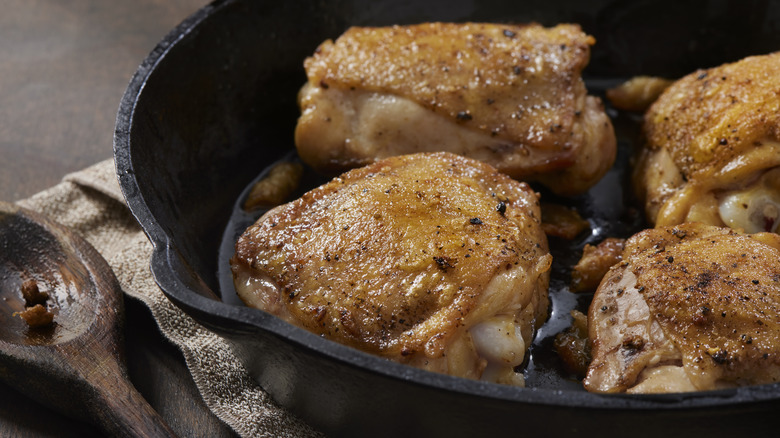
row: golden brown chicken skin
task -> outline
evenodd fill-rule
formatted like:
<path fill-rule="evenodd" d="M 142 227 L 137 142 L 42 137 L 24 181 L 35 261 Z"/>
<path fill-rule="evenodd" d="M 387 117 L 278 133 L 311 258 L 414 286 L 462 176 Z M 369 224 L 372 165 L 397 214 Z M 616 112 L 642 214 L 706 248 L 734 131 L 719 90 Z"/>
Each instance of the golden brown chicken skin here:
<path fill-rule="evenodd" d="M 328 338 L 374 354 L 436 372 L 517 385 L 523 384 L 522 373 L 516 373 L 535 330 L 547 317 L 547 288 L 551 261 L 541 223 L 537 196 L 526 184 L 515 181 L 483 163 L 447 153 L 428 153 L 393 157 L 351 171 L 305 194 L 299 199 L 269 211 L 240 237 L 231 263 L 239 296 L 247 303 Z"/>
<path fill-rule="evenodd" d="M 660 226 L 692 221 L 743 229 L 749 232 L 776 231 L 780 218 L 780 77 L 780 52 L 768 55 L 749 57 L 737 62 L 695 72 L 679 80 L 666 90 L 646 113 L 644 124 L 645 147 L 640 155 L 634 177 L 639 196 L 644 200 L 648 221 Z"/>
<path fill-rule="evenodd" d="M 616 143 L 613 128 L 598 98 L 588 96 L 581 74 L 588 62 L 593 39 L 575 25 L 559 25 L 548 29 L 536 24 L 520 26 L 477 23 L 427 23 L 415 25 L 373 28 L 355 27 L 349 29 L 335 41 L 325 41 L 305 63 L 308 81 L 299 94 L 301 112 L 295 135 L 299 156 L 311 166 L 325 173 L 338 172 L 390 156 L 425 151 L 447 151 L 484 161 L 516 179 L 540 181 L 559 194 L 581 193 L 598 181 L 615 161 Z"/>
<path fill-rule="evenodd" d="M 780 381 L 780 236 L 773 233 L 744 234 L 728 228 L 690 223 L 677 226 L 645 230 L 627 240 L 622 262 L 611 269 L 598 288 L 589 310 L 588 323 L 593 357 L 584 384 L 589 391 L 646 393 L 695 391 Z"/>

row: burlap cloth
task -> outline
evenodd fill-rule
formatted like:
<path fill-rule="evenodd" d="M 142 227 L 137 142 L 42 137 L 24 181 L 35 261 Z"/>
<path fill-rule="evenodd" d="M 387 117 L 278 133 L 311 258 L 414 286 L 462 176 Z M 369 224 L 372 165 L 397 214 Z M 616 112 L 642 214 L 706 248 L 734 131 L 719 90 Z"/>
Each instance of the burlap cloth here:
<path fill-rule="evenodd" d="M 149 266 L 152 246 L 131 214 L 125 203 L 116 178 L 113 160 L 106 160 L 81 171 L 64 176 L 62 183 L 17 203 L 22 206 L 42 213 L 62 224 L 73 228 L 89 241 L 108 261 L 126 294 L 143 302 L 148 306 L 164 336 L 179 347 L 203 399 L 213 413 L 243 437 L 310 437 L 319 435 L 304 423 L 275 404 L 265 392 L 251 378 L 225 342 L 218 336 L 208 331 L 168 301 L 154 281 Z"/>

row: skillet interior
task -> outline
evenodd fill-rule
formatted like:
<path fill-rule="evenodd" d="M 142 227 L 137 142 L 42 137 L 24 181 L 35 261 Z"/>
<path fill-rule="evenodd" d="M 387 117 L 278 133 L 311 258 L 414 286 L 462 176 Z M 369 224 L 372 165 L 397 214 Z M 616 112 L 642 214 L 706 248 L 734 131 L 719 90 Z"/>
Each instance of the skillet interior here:
<path fill-rule="evenodd" d="M 294 149 L 292 135 L 297 116 L 296 93 L 305 80 L 302 62 L 324 38 L 334 38 L 351 25 L 381 25 L 430 21 L 565 22 L 577 22 L 598 39 L 587 72 L 590 87 L 642 73 L 675 77 L 705 67 L 780 48 L 780 11 L 767 1 L 703 1 L 682 3 L 673 1 L 529 1 L 525 2 L 477 1 L 393 2 L 387 1 L 285 2 L 226 0 L 207 5 L 171 32 L 144 61 L 132 79 L 119 107 L 114 146 L 118 177 L 129 206 L 156 247 L 150 266 L 159 284 L 170 300 L 203 324 L 228 339 L 255 378 L 280 402 L 323 431 L 344 435 L 451 434 L 456 436 L 521 431 L 554 435 L 605 433 L 651 436 L 670 427 L 679 432 L 708 430 L 712 435 L 760 430 L 776 421 L 768 413 L 780 407 L 780 384 L 695 394 L 646 396 L 603 396 L 578 390 L 539 388 L 520 389 L 436 375 L 393 363 L 327 341 L 256 310 L 222 302 L 218 266 L 219 246 L 235 202 L 244 188 L 262 169 Z M 609 209 L 588 195 L 576 201 L 595 216 Z M 624 159 L 630 151 L 630 144 L 622 142 Z M 604 184 L 620 187 L 619 178 Z M 651 409 L 654 421 L 644 419 Z M 743 421 L 746 412 L 755 420 Z"/>

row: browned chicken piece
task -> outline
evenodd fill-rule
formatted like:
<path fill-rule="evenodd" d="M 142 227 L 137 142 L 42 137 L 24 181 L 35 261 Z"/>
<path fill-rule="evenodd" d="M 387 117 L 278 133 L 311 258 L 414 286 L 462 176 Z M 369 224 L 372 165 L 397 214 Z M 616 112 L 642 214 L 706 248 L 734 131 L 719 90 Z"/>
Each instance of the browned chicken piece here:
<path fill-rule="evenodd" d="M 553 236 L 569 240 L 573 239 L 585 230 L 590 228 L 590 223 L 581 217 L 579 213 L 575 208 L 564 206 L 559 204 L 543 203 L 541 207 L 542 213 L 542 227 L 548 237 Z"/>
<path fill-rule="evenodd" d="M 539 203 L 534 191 L 484 163 L 447 153 L 423 153 L 388 158 L 349 172 L 264 215 L 239 238 L 231 264 L 237 291 L 244 302 L 330 339 L 391 359 L 429 370 L 457 376 L 522 386 L 524 377 L 514 369 L 521 365 L 535 330 L 547 319 L 547 290 L 551 258 L 541 226 Z"/>
<path fill-rule="evenodd" d="M 650 106 L 673 82 L 672 80 L 657 77 L 647 76 L 637 76 L 613 88 L 607 90 L 606 97 L 616 108 L 629 111 L 645 112 Z"/>
<path fill-rule="evenodd" d="M 20 312 L 16 312 L 12 315 L 18 316 L 24 320 L 31 329 L 37 329 L 51 326 L 54 321 L 54 313 L 49 309 L 48 302 L 50 297 L 48 292 L 40 290 L 38 282 L 33 279 L 27 279 L 22 282 L 20 289 L 22 297 L 25 303 L 24 306 L 25 310 Z"/>
<path fill-rule="evenodd" d="M 672 225 L 685 222 L 698 222 L 743 229 L 748 232 L 777 231 L 780 215 L 780 76 L 780 52 L 768 55 L 749 57 L 737 62 L 706 70 L 700 70 L 683 78 L 667 89 L 646 114 L 644 124 L 646 146 L 641 153 L 634 177 L 639 196 L 644 200 L 648 220 L 658 226 Z"/>
<path fill-rule="evenodd" d="M 300 158 L 325 174 L 339 172 L 390 156 L 418 152 L 447 151 L 484 161 L 518 180 L 539 181 L 557 193 L 567 195 L 584 192 L 601 178 L 614 162 L 616 150 L 615 132 L 598 98 L 589 96 L 580 74 L 589 61 L 590 47 L 595 41 L 576 25 L 560 25 L 548 29 L 537 24 L 525 25 L 428 23 L 416 25 L 374 28 L 352 27 L 335 41 L 325 41 L 305 63 L 308 80 L 299 95 L 301 113 L 294 136 Z"/>
<path fill-rule="evenodd" d="M 622 253 L 624 248 L 624 239 L 614 238 L 608 238 L 594 246 L 587 243 L 583 249 L 583 253 L 579 261 L 573 268 L 571 275 L 571 283 L 570 287 L 571 291 L 576 293 L 585 292 L 594 292 L 604 276 L 612 266 L 620 262 L 622 257 Z"/>
<path fill-rule="evenodd" d="M 16 313 L 25 321 L 30 328 L 37 328 L 48 327 L 53 323 L 54 317 L 54 313 L 41 304 L 35 304 L 35 305 L 26 307 L 24 311 Z"/>
<path fill-rule="evenodd" d="M 554 344 L 555 350 L 562 362 L 564 369 L 578 378 L 582 378 L 586 375 L 589 364 L 591 360 L 590 355 L 590 348 L 588 335 L 587 316 L 580 311 L 574 310 L 571 312 L 572 320 L 572 325 L 566 330 L 557 334 L 554 339 Z"/>
<path fill-rule="evenodd" d="M 697 391 L 780 381 L 780 236 L 774 233 L 745 234 L 729 228 L 689 223 L 677 226 L 646 230 L 628 239 L 621 263 L 611 269 L 597 290 L 588 313 L 589 334 L 593 357 L 584 384 L 588 391 L 645 393 Z"/>
<path fill-rule="evenodd" d="M 303 167 L 300 163 L 294 162 L 283 161 L 274 165 L 269 171 L 267 175 L 253 185 L 243 205 L 244 211 L 250 211 L 277 206 L 290 198 L 293 192 L 297 189 L 303 174 Z"/>

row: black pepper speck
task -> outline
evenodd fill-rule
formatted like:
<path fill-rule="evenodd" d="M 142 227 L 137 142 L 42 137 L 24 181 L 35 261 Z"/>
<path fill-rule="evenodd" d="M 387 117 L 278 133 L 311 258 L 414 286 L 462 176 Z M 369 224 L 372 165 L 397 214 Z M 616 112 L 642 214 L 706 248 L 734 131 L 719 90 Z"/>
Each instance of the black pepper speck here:
<path fill-rule="evenodd" d="M 467 121 L 472 120 L 472 115 L 467 111 L 460 111 L 462 112 L 458 112 L 456 116 L 457 119 L 463 121 Z"/>

